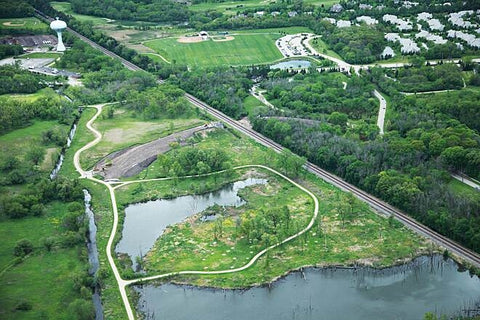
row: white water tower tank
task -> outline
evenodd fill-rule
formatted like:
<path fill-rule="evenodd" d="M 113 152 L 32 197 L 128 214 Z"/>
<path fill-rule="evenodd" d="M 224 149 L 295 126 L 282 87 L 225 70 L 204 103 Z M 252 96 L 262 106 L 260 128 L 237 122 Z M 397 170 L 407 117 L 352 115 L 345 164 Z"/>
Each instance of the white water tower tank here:
<path fill-rule="evenodd" d="M 62 40 L 62 33 L 67 27 L 66 23 L 57 17 L 56 20 L 53 20 L 50 25 L 50 28 L 55 31 L 57 32 L 58 39 L 57 50 L 58 52 L 62 52 L 66 50 Z"/>

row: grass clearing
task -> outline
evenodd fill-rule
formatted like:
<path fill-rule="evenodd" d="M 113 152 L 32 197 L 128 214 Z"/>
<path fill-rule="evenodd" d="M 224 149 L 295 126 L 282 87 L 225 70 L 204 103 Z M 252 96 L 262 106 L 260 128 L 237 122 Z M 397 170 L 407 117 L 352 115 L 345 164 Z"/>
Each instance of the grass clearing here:
<path fill-rule="evenodd" d="M 198 119 L 168 119 L 143 121 L 135 117 L 132 111 L 121 108 L 115 108 L 114 116 L 110 119 L 105 115 L 109 107 L 105 107 L 102 114 L 93 125 L 102 133 L 103 137 L 102 141 L 82 154 L 81 161 L 83 168 L 89 168 L 106 155 L 133 145 L 145 143 L 168 135 L 172 133 L 181 131 L 201 125 L 206 122 Z"/>
<path fill-rule="evenodd" d="M 45 151 L 44 159 L 39 169 L 50 172 L 53 168 L 56 160 L 61 149 L 61 147 L 53 144 L 42 144 L 42 133 L 50 129 L 55 129 L 59 128 L 68 133 L 68 125 L 59 124 L 58 121 L 40 121 L 36 120 L 30 125 L 26 127 L 12 131 L 6 134 L 0 136 L 0 152 L 12 154 L 18 158 L 23 158 L 31 148 L 34 145 L 42 147 Z"/>
<path fill-rule="evenodd" d="M 343 60 L 343 58 L 338 54 L 334 51 L 330 49 L 330 48 L 321 38 L 317 37 L 309 42 L 311 45 L 317 52 L 328 55 L 335 58 Z"/>
<path fill-rule="evenodd" d="M 214 41 L 210 40 L 194 43 L 179 43 L 176 38 L 159 39 L 145 42 L 144 45 L 151 48 L 173 63 L 175 62 L 192 66 L 199 66 L 203 67 L 225 65 L 239 65 L 260 64 L 272 62 L 282 58 L 280 51 L 275 46 L 275 40 L 280 38 L 280 34 L 254 34 L 250 35 L 234 35 L 234 39 L 230 41 Z"/>
<path fill-rule="evenodd" d="M 250 95 L 248 96 L 247 96 L 243 102 L 244 104 L 245 109 L 250 116 L 255 109 L 256 108 L 260 106 L 265 106 L 263 103 L 254 97 Z"/>
<path fill-rule="evenodd" d="M 6 94 L 0 95 L 0 97 L 4 97 L 28 102 L 32 102 L 41 98 L 48 95 L 55 94 L 53 90 L 49 88 L 44 88 L 34 93 L 28 94 Z"/>
<path fill-rule="evenodd" d="M 60 2 L 52 1 L 54 2 L 50 2 L 50 4 L 55 10 L 71 15 L 76 19 L 81 22 L 90 22 L 94 25 L 100 25 L 105 24 L 113 20 L 111 20 L 111 19 L 93 16 L 74 13 L 69 2 Z"/>
<path fill-rule="evenodd" d="M 476 198 L 480 198 L 480 191 L 476 190 L 472 187 L 456 179 L 452 178 L 450 182 L 448 184 L 449 190 L 450 190 L 455 193 L 465 195 L 469 197 Z"/>
<path fill-rule="evenodd" d="M 43 237 L 58 236 L 62 228 L 60 222 L 66 210 L 65 203 L 54 202 L 47 206 L 46 214 L 41 217 L 29 217 L 18 220 L 5 220 L 0 223 L 0 231 L 3 236 L 0 245 L 0 269 L 5 271 L 0 277 L 0 301 L 2 301 L 2 307 L 0 311 L 0 319 L 37 319 L 44 318 L 51 319 L 68 318 L 67 308 L 70 302 L 79 297 L 79 293 L 74 290 L 74 279 L 76 274 L 84 270 L 86 262 L 79 259 L 79 255 L 85 258 L 82 252 L 87 250 L 83 247 L 68 249 L 57 248 L 49 252 L 44 249 L 42 243 Z M 22 262 L 5 270 L 10 263 L 13 259 L 13 249 L 17 241 L 24 238 L 30 240 L 34 246 L 34 252 Z M 32 306 L 31 311 L 14 311 L 17 304 L 23 300 L 28 301 Z"/>
<path fill-rule="evenodd" d="M 31 53 L 28 53 L 21 56 L 18 58 L 51 58 L 56 59 L 61 57 L 62 55 L 62 53 L 50 52 L 35 52 Z"/>

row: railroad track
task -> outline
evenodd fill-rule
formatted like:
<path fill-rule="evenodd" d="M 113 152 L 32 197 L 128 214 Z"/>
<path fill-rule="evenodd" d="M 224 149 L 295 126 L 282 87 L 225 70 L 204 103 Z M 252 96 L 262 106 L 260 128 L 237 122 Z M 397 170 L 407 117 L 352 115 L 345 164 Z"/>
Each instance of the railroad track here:
<path fill-rule="evenodd" d="M 324 180 L 340 188 L 345 191 L 352 192 L 355 196 L 383 214 L 391 215 L 396 219 L 412 230 L 422 235 L 427 237 L 437 244 L 442 246 L 462 258 L 480 268 L 480 254 L 474 252 L 464 247 L 452 240 L 423 225 L 400 210 L 371 195 L 364 191 L 350 184 L 338 177 L 322 169 L 313 163 L 307 162 L 305 168 Z M 190 94 L 186 93 L 185 96 L 191 103 L 207 112 L 211 115 L 267 147 L 279 152 L 286 148 L 268 138 L 253 130 L 245 127 L 236 121 Z M 106 49 L 72 29 L 66 28 L 71 32 L 85 42 L 109 56 L 118 60 L 127 68 L 134 71 L 146 71 L 129 61 Z M 54 20 L 37 10 L 37 14 L 49 21 Z M 165 82 L 162 80 L 157 80 L 160 84 Z"/>

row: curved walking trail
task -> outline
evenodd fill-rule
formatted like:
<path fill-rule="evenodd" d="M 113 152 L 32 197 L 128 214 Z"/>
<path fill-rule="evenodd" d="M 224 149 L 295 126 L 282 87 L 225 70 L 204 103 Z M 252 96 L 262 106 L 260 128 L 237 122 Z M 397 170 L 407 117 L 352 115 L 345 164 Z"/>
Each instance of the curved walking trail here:
<path fill-rule="evenodd" d="M 379 134 L 382 135 L 384 134 L 384 123 L 387 105 L 386 100 L 380 93 L 380 92 L 375 89 L 373 92 L 375 97 L 379 100 L 380 104 L 378 116 L 377 121 L 377 126 L 378 126 L 380 130 Z"/>
<path fill-rule="evenodd" d="M 207 275 L 233 273 L 242 271 L 250 267 L 263 255 L 268 251 L 273 249 L 296 238 L 310 230 L 314 224 L 318 215 L 319 207 L 319 200 L 312 192 L 279 172 L 269 167 L 261 165 L 246 165 L 233 168 L 235 170 L 245 168 L 259 168 L 267 170 L 281 177 L 309 195 L 314 200 L 314 210 L 313 215 L 308 225 L 302 230 L 287 238 L 260 251 L 244 265 L 238 268 L 233 269 L 210 271 L 204 271 L 192 270 L 173 272 L 129 280 L 124 280 L 121 276 L 116 266 L 112 253 L 112 247 L 118 226 L 118 211 L 115 194 L 115 189 L 129 184 L 153 181 L 160 181 L 174 179 L 169 177 L 165 178 L 138 180 L 123 182 L 115 182 L 116 186 L 114 188 L 110 183 L 94 178 L 92 172 L 83 170 L 80 163 L 80 154 L 84 151 L 96 145 L 102 138 L 102 134 L 92 126 L 93 123 L 101 113 L 103 108 L 106 104 L 87 106 L 98 110 L 93 117 L 87 122 L 86 127 L 95 135 L 95 139 L 88 143 L 77 151 L 74 156 L 74 165 L 81 178 L 85 178 L 105 186 L 109 191 L 113 212 L 113 223 L 111 233 L 107 243 L 106 252 L 108 261 L 117 281 L 119 289 L 129 320 L 135 320 L 134 313 L 127 296 L 126 289 L 127 285 L 178 275 L 188 274 Z M 218 174 L 227 170 L 206 174 L 181 177 L 179 178 L 186 178 L 199 177 Z"/>

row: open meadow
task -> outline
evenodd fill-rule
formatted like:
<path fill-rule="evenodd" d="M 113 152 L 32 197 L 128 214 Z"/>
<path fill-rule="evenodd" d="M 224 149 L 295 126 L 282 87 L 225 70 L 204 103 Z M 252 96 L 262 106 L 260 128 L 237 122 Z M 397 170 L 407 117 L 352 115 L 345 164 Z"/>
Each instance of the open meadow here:
<path fill-rule="evenodd" d="M 177 38 L 160 39 L 144 42 L 145 46 L 152 48 L 170 62 L 202 67 L 225 65 L 231 66 L 270 63 L 282 58 L 280 51 L 275 47 L 275 41 L 282 35 L 273 33 L 271 34 L 260 34 L 238 35 L 236 34 L 228 36 L 223 39 L 213 40 L 209 38 L 203 41 L 187 43 L 180 43 Z"/>

